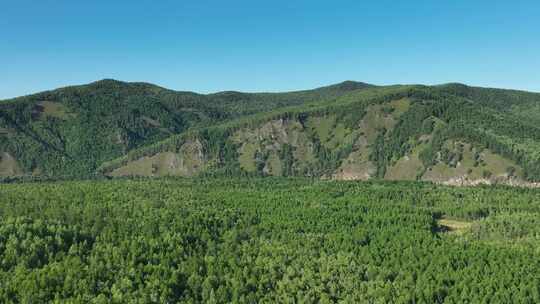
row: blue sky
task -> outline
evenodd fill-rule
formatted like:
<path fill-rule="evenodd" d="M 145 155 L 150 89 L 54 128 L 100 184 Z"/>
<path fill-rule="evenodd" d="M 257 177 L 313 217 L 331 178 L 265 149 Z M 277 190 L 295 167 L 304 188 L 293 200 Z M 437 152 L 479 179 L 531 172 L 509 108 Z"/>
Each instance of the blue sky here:
<path fill-rule="evenodd" d="M 81 84 L 105 78 L 151 82 L 176 90 L 190 90 L 204 93 L 225 90 L 258 91 L 279 91 L 311 88 L 347 80 L 357 80 L 376 84 L 461 82 L 473 85 L 521 89 L 540 92 L 540 1 L 411 0 L 407 1 L 196 1 L 104 1 L 0 0 L 0 98 L 7 98 L 73 84 Z"/>

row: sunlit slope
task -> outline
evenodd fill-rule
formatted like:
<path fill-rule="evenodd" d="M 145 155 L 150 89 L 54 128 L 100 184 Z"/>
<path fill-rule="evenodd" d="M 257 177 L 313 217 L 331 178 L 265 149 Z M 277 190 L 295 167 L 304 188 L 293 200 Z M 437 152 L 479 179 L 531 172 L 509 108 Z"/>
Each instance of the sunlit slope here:
<path fill-rule="evenodd" d="M 242 175 L 305 176 L 339 179 L 356 179 L 424 180 L 455 184 L 499 183 L 522 184 L 540 179 L 540 130 L 533 121 L 515 109 L 524 106 L 518 97 L 508 98 L 510 105 L 499 107 L 499 98 L 505 98 L 503 89 L 491 102 L 487 99 L 475 100 L 448 90 L 451 85 L 438 87 L 416 86 L 402 86 L 380 87 L 350 92 L 330 102 L 314 102 L 250 116 L 212 127 L 200 128 L 174 136 L 156 144 L 132 151 L 122 158 L 106 163 L 100 168 L 100 172 L 112 176 L 141 175 L 145 176 Z M 526 103 L 533 104 L 539 95 L 522 92 L 528 96 Z M 492 89 L 470 88 L 479 91 Z M 517 92 L 508 91 L 511 96 Z"/>
<path fill-rule="evenodd" d="M 278 109 L 283 107 L 321 100 L 328 102 L 348 92 L 372 87 L 371 85 L 355 82 L 344 82 L 339 84 L 312 90 L 280 93 L 254 93 L 224 92 L 206 95 L 189 92 L 177 92 L 146 83 L 129 83 L 112 80 L 102 80 L 88 85 L 69 87 L 0 102 L 0 176 L 34 175 L 39 176 L 88 176 L 94 174 L 97 167 L 104 162 L 120 157 L 130 151 L 159 141 L 192 128 L 209 126 L 262 112 Z"/>

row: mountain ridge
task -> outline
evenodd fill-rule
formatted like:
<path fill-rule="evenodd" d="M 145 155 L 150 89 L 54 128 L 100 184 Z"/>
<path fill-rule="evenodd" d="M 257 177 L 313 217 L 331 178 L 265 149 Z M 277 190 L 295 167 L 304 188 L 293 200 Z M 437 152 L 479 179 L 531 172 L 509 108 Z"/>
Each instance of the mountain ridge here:
<path fill-rule="evenodd" d="M 218 95 L 226 93 L 253 94 L 274 94 L 291 93 L 311 91 L 326 89 L 339 89 L 350 90 L 361 89 L 367 87 L 377 87 L 377 85 L 351 80 L 345 80 L 338 83 L 317 87 L 310 89 L 303 89 L 283 91 L 250 91 L 228 90 L 203 93 L 192 91 L 170 89 L 163 86 L 148 82 L 142 81 L 127 81 L 111 78 L 104 78 L 84 84 L 78 84 L 62 86 L 52 89 L 14 97 L 0 99 L 0 103 L 14 101 L 21 99 L 52 92 L 57 91 L 77 88 L 82 87 L 89 87 L 115 84 L 113 85 L 134 85 L 154 87 L 158 89 L 164 90 L 177 93 L 186 93 L 204 96 Z"/>
<path fill-rule="evenodd" d="M 480 180 L 513 184 L 539 181 L 540 176 L 540 130 L 535 126 L 540 119 L 540 94 L 520 91 L 474 87 L 453 83 L 434 86 L 416 85 L 377 86 L 359 82 L 347 81 L 314 89 L 279 93 L 247 93 L 228 91 L 206 94 L 179 92 L 142 82 L 129 83 L 107 79 L 88 84 L 52 90 L 0 102 L 0 176 L 28 175 L 43 176 L 90 176 L 96 173 L 114 176 L 136 175 L 155 176 L 169 175 L 192 176 L 203 174 L 306 176 L 341 179 L 408 179 L 441 182 L 461 181 L 475 183 Z"/>

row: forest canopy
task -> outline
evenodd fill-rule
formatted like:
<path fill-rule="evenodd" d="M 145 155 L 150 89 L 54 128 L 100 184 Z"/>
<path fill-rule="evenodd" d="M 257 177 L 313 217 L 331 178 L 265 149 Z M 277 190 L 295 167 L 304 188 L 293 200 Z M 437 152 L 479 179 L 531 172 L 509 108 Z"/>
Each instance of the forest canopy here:
<path fill-rule="evenodd" d="M 540 301 L 540 206 L 538 190 L 506 187 L 447 187 L 415 182 L 342 182 L 305 179 L 258 178 L 226 179 L 175 179 L 48 182 L 44 183 L 4 184 L 0 189 L 0 303 L 20 303 L 70 302 L 77 303 L 282 303 L 286 302 L 323 303 L 485 303 L 536 303 Z"/>

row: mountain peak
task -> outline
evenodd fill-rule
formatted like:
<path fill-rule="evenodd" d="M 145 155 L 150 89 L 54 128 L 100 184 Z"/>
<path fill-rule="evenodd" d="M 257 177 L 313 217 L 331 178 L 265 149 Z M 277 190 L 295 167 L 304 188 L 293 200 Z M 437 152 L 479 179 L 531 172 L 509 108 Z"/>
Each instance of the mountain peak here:
<path fill-rule="evenodd" d="M 103 78 L 105 79 L 98 80 L 94 82 L 90 83 L 90 85 L 98 85 L 102 86 L 117 85 L 123 85 L 127 83 L 125 82 L 110 78 Z"/>
<path fill-rule="evenodd" d="M 367 83 L 354 81 L 350 80 L 347 80 L 342 82 L 335 84 L 323 87 L 321 88 L 330 89 L 334 89 L 346 91 L 350 91 L 354 90 L 363 89 L 371 87 L 375 87 L 375 85 L 369 84 Z"/>

